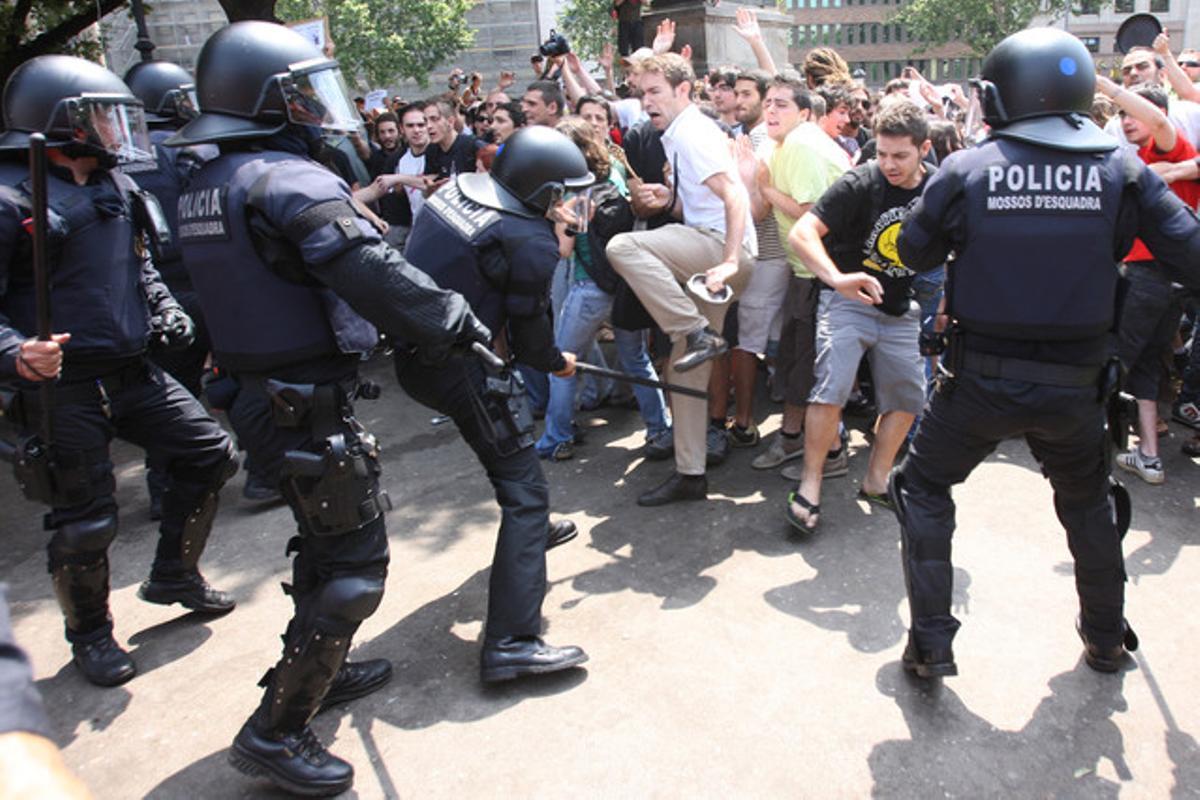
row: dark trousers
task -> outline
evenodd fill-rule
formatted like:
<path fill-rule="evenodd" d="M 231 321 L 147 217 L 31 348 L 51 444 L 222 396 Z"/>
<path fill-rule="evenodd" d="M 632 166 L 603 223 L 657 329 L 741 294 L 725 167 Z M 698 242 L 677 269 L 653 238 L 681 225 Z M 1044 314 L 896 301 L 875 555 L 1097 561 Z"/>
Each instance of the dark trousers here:
<path fill-rule="evenodd" d="M 1067 542 L 1075 563 L 1075 575 L 1085 633 L 1099 646 L 1112 646 L 1122 642 L 1124 569 L 1120 538 L 1109 498 L 1109 463 L 1106 455 L 1103 410 L 1096 387 L 1063 388 L 981 376 L 961 370 L 952 390 L 937 389 L 896 479 L 901 501 L 902 557 L 916 644 L 923 650 L 948 648 L 960 623 L 951 613 L 952 580 L 951 541 L 955 526 L 955 506 L 950 493 L 1004 438 L 1023 435 L 1053 489 L 1056 514 L 1067 532 Z"/>
<path fill-rule="evenodd" d="M 66 524 L 108 518 L 116 519 L 115 484 L 109 446 L 114 437 L 134 443 L 164 465 L 166 478 L 157 562 L 179 561 L 181 538 L 186 518 L 200 507 L 206 494 L 220 485 L 234 452 L 228 435 L 184 387 L 150 362 L 133 362 L 117 376 L 102 376 L 109 406 L 106 414 L 103 395 L 93 381 L 58 386 L 53 415 L 54 451 L 60 459 L 86 464 L 93 497 L 83 504 L 54 507 L 46 517 L 46 529 L 57 529 Z M 97 626 L 112 625 L 107 616 L 107 564 L 105 550 L 99 550 L 92 560 L 105 562 L 104 589 L 83 604 L 92 607 L 79 610 L 83 629 L 68 630 L 68 636 L 92 633 Z M 40 413 L 37 393 L 22 394 L 23 413 L 28 430 L 37 430 Z M 50 570 L 54 572 L 65 563 L 53 537 L 48 548 Z M 69 559 L 77 566 L 87 566 L 88 557 L 75 554 Z M 60 579 L 70 581 L 70 570 Z"/>
<path fill-rule="evenodd" d="M 177 381 L 197 399 L 201 396 L 204 367 L 211 347 L 211 343 L 197 295 L 189 291 L 176 291 L 174 295 L 185 311 L 192 319 L 195 326 L 195 337 L 193 343 L 183 350 L 171 352 L 156 352 L 150 356 L 151 360 Z M 146 462 L 148 486 L 152 496 L 161 496 L 166 484 L 165 465 L 158 459 L 148 455 Z"/>
<path fill-rule="evenodd" d="M 628 55 L 645 45 L 644 34 L 644 23 L 640 17 L 633 21 L 618 21 L 618 55 L 623 56 Z"/>
<path fill-rule="evenodd" d="M 501 524 L 490 575 L 488 608 L 485 631 L 488 640 L 511 636 L 537 636 L 541 630 L 541 606 L 545 592 L 546 572 L 545 549 L 548 520 L 548 486 L 534 449 L 530 447 L 503 456 L 483 434 L 470 397 L 471 385 L 478 391 L 484 380 L 482 368 L 472 358 L 454 358 L 435 366 L 423 365 L 416 356 L 397 353 L 395 364 L 398 382 L 411 397 L 440 413 L 451 417 L 485 469 L 501 508 Z"/>
<path fill-rule="evenodd" d="M 315 436 L 310 427 L 282 427 L 276 424 L 262 378 L 238 376 L 240 388 L 227 411 L 241 442 L 272 484 L 278 486 L 291 508 L 301 533 L 287 542 L 286 554 L 294 554 L 292 583 L 284 588 L 293 600 L 295 612 L 284 634 L 284 654 L 262 683 L 267 689 L 261 709 L 261 727 L 293 731 L 306 725 L 321 704 L 361 622 L 375 610 L 382 595 L 389 559 L 386 529 L 382 514 L 352 532 L 328 536 L 310 535 L 296 490 L 280 478 L 287 451 L 323 452 L 326 443 Z M 276 376 L 287 383 L 339 384 L 349 393 L 356 380 L 353 369 L 334 380 L 328 368 L 306 373 L 302 370 Z M 347 596 L 346 589 L 331 593 L 341 597 L 331 602 L 329 586 L 344 579 L 356 586 L 370 585 L 374 595 L 363 614 L 348 610 L 365 602 L 361 597 Z M 359 430 L 344 417 L 352 418 L 348 400 L 338 423 L 330 423 L 333 433 L 344 435 L 350 448 L 358 441 Z"/>

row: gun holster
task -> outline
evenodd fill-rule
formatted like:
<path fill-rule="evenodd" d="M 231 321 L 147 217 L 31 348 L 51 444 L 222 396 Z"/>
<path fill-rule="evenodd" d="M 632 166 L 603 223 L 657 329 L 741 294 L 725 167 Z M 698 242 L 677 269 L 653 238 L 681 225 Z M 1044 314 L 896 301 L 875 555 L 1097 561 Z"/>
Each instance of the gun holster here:
<path fill-rule="evenodd" d="M 512 369 L 505 369 L 495 374 L 486 374 L 481 388 L 468 379 L 472 404 L 483 435 L 496 449 L 503 456 L 511 455 L 534 445 L 534 421 L 528 406 L 524 380 L 518 372 Z"/>
<path fill-rule="evenodd" d="M 294 503 L 301 520 L 302 533 L 319 536 L 335 536 L 350 533 L 373 521 L 392 507 L 387 494 L 379 489 L 378 480 L 381 471 L 377 441 L 361 427 L 353 417 L 344 393 L 338 384 L 295 384 L 269 379 L 265 383 L 275 424 L 282 428 L 309 428 L 312 432 L 316 450 L 287 450 L 281 473 L 287 495 Z"/>

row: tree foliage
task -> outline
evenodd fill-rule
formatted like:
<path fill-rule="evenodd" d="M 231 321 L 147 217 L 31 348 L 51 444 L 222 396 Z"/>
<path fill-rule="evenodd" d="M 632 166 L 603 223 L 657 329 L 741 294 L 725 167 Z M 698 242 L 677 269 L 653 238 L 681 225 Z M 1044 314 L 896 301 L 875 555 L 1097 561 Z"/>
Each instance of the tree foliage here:
<path fill-rule="evenodd" d="M 99 19 L 126 4 L 125 0 L 27 0 L 11 0 L 0 5 L 0 82 L 6 81 L 10 73 L 23 62 L 39 55 L 63 53 L 96 59 L 100 53 L 100 43 L 76 37 Z"/>
<path fill-rule="evenodd" d="M 916 51 L 950 42 L 963 42 L 977 55 L 983 56 L 1004 38 L 1027 27 L 1035 15 L 1042 10 L 1043 0 L 909 0 L 890 20 L 906 27 L 915 39 L 923 43 Z"/>
<path fill-rule="evenodd" d="M 616 43 L 616 21 L 611 17 L 612 0 L 568 0 L 558 18 L 558 31 L 567 37 L 574 52 L 584 59 L 593 59 L 599 56 L 604 43 Z"/>
<path fill-rule="evenodd" d="M 347 76 L 359 76 L 370 85 L 381 86 L 401 78 L 412 78 L 424 86 L 430 71 L 472 43 L 475 35 L 465 18 L 474 0 L 330 0 L 278 0 L 274 13 L 285 22 L 321 16 L 327 17 L 338 60 Z"/>

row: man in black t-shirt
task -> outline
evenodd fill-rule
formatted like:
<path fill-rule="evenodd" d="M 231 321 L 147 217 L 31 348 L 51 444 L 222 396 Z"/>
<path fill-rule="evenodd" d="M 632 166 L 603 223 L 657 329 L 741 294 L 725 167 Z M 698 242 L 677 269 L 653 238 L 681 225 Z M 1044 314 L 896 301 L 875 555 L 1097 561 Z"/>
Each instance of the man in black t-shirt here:
<path fill-rule="evenodd" d="M 453 123 L 455 111 L 448 101 L 442 98 L 436 98 L 425 102 L 424 111 L 430 143 L 425 153 L 425 174 L 435 176 L 438 182 L 426 191 L 427 196 L 441 186 L 444 181 L 457 174 L 475 172 L 476 138 L 468 132 L 457 133 Z"/>
<path fill-rule="evenodd" d="M 845 448 L 841 460 L 825 457 L 836 436 L 841 409 L 849 396 L 862 354 L 869 351 L 880 416 L 868 467 L 858 498 L 887 506 L 887 479 L 897 452 L 924 401 L 924 374 L 919 349 L 919 308 L 910 296 L 914 273 L 902 264 L 896 246 L 903 217 L 921 194 L 932 168 L 921 160 L 930 147 L 926 116 L 914 103 L 903 101 L 887 104 L 876 117 L 877 160 L 859 166 L 835 182 L 792 230 L 788 242 L 823 286 L 818 307 L 815 382 L 806 412 L 804 469 L 797 490 L 789 496 L 788 519 L 800 530 L 811 533 L 818 523 L 822 476 L 846 475 Z"/>

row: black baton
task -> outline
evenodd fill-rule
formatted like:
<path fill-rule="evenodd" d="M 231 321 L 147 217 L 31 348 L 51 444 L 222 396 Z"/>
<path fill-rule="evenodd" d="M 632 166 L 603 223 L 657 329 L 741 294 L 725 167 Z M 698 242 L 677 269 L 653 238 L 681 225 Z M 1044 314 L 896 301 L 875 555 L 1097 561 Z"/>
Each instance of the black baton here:
<path fill-rule="evenodd" d="M 631 383 L 707 400 L 708 393 L 702 390 L 650 379 L 577 361 L 575 365 L 577 371 L 583 373 L 590 373 L 622 382 Z"/>
<path fill-rule="evenodd" d="M 47 192 L 45 136 L 40 133 L 32 133 L 29 138 L 29 163 L 32 187 L 32 255 L 35 290 L 37 336 L 40 341 L 51 341 L 50 282 L 47 255 Z M 51 379 L 39 381 L 40 403 L 42 407 L 40 433 L 45 447 L 49 448 L 53 440 L 52 413 L 55 381 Z"/>

